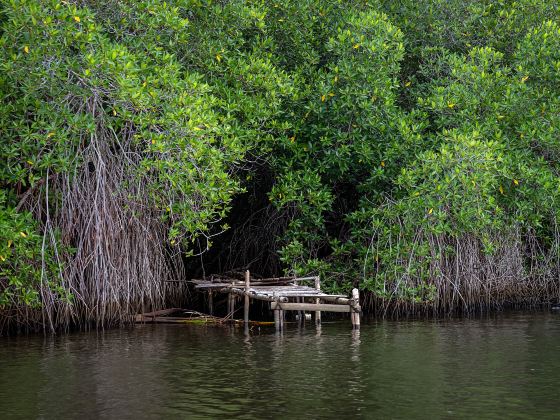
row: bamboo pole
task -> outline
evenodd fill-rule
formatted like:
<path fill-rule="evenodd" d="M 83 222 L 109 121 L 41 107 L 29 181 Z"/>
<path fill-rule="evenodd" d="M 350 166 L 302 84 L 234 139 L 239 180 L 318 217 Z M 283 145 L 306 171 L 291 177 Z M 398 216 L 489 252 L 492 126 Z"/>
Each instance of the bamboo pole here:
<path fill-rule="evenodd" d="M 321 324 L 321 311 L 316 311 L 315 314 L 315 322 L 317 325 Z M 320 282 L 320 277 L 318 276 L 316 276 L 314 280 L 315 282 L 315 289 L 319 290 L 321 289 Z M 320 299 L 316 297 L 315 301 L 316 305 L 320 303 Z"/>
<path fill-rule="evenodd" d="M 245 286 L 244 307 L 244 321 L 245 325 L 248 325 L 249 321 L 249 313 L 250 299 L 249 295 L 250 285 L 250 272 L 248 269 L 245 273 Z"/>

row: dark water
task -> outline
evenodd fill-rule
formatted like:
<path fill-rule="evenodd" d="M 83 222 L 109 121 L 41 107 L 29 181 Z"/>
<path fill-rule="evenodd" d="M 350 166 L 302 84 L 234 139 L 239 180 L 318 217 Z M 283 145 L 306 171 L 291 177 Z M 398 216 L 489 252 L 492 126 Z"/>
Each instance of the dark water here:
<path fill-rule="evenodd" d="M 35 336 L 0 339 L 0 418 L 87 418 L 139 419 L 146 418 L 272 418 L 285 419 L 306 418 L 560 418 L 560 314 L 518 314 L 471 320 L 380 322 L 365 323 L 359 333 L 352 332 L 349 321 L 324 324 L 319 332 L 311 324 L 302 329 L 292 326 L 280 336 L 267 327 L 246 337 L 241 330 L 218 327 L 170 325 L 141 326 L 132 330 L 114 330 L 101 333 L 82 333 L 50 338 Z"/>

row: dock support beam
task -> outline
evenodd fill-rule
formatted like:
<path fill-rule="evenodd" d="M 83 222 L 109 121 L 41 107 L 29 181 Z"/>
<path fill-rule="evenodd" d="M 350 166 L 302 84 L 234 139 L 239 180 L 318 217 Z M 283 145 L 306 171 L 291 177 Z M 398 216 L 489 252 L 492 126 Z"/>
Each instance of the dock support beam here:
<path fill-rule="evenodd" d="M 209 314 L 212 315 L 213 315 L 214 312 L 213 307 L 213 292 L 214 291 L 210 290 L 208 292 L 208 302 Z"/>
<path fill-rule="evenodd" d="M 279 300 L 276 292 L 273 293 L 274 303 L 275 301 L 274 315 L 275 327 L 276 331 L 280 331 L 283 330 L 284 324 L 284 312 L 281 308 L 279 304 Z"/>
<path fill-rule="evenodd" d="M 351 318 L 352 326 L 355 330 L 360 328 L 360 315 L 359 294 L 359 290 L 355 288 L 352 291 L 352 300 L 350 305 L 351 311 Z"/>
<path fill-rule="evenodd" d="M 280 331 L 284 329 L 284 310 L 279 309 L 275 309 L 274 312 L 275 327 L 276 331 Z"/>
<path fill-rule="evenodd" d="M 276 309 L 272 312 L 274 312 L 274 320 L 276 332 L 280 330 L 280 325 L 279 316 L 280 310 Z"/>
<path fill-rule="evenodd" d="M 249 315 L 250 299 L 249 295 L 250 285 L 250 271 L 246 269 L 245 276 L 245 286 L 244 307 L 244 323 L 246 330 L 249 324 Z"/>
<path fill-rule="evenodd" d="M 228 317 L 229 317 L 233 318 L 235 309 L 235 298 L 234 294 L 230 291 L 228 295 Z M 232 284 L 232 289 L 233 287 L 233 282 Z"/>
<path fill-rule="evenodd" d="M 320 325 L 321 323 L 321 311 L 316 311 L 315 314 L 315 321 L 316 325 Z M 315 289 L 319 290 L 321 289 L 320 282 L 320 278 L 321 277 L 317 276 L 315 278 Z M 316 297 L 315 301 L 316 305 L 320 303 L 320 299 Z"/>

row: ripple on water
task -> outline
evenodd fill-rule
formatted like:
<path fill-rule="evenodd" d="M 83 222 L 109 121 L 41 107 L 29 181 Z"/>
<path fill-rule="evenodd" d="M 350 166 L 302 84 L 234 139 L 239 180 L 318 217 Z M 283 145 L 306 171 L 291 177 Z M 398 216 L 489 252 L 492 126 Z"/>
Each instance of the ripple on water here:
<path fill-rule="evenodd" d="M 4 418 L 242 418 L 457 417 L 554 417 L 559 409 L 557 382 L 560 372 L 560 314 L 510 314 L 485 318 L 438 321 L 366 322 L 360 332 L 350 331 L 349 322 L 326 323 L 318 331 L 312 324 L 300 329 L 291 325 L 282 335 L 266 327 L 246 337 L 240 330 L 220 327 L 164 325 L 146 325 L 130 330 L 114 330 L 101 333 L 79 333 L 55 337 L 31 336 L 0 339 L 0 407 Z"/>

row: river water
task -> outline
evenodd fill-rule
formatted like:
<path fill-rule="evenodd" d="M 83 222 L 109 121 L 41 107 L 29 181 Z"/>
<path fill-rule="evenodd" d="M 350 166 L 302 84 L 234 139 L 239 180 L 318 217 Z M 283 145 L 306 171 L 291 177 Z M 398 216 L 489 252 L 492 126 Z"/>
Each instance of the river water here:
<path fill-rule="evenodd" d="M 500 315 L 475 319 L 365 322 L 359 332 L 352 331 L 349 320 L 326 323 L 318 330 L 311 323 L 302 328 L 291 324 L 282 335 L 267 327 L 253 330 L 247 337 L 240 329 L 213 326 L 143 325 L 133 329 L 70 334 L 53 337 L 23 336 L 0 339 L 0 417 L 4 419 L 18 418 L 77 419 L 103 418 L 126 419 L 160 418 L 164 419 L 231 418 L 263 419 L 374 418 L 560 418 L 560 313 Z"/>

